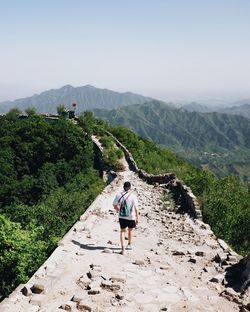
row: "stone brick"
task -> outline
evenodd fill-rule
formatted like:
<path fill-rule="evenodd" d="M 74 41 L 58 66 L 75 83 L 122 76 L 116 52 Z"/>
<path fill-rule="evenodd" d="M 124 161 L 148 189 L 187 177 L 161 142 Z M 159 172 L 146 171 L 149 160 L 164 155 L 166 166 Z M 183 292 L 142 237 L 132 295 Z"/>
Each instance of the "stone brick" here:
<path fill-rule="evenodd" d="M 24 296 L 31 296 L 32 294 L 32 292 L 29 286 L 25 285 L 22 289 L 21 292 L 22 292 Z"/>
<path fill-rule="evenodd" d="M 102 280 L 101 287 L 110 289 L 112 286 L 112 281 L 105 281 L 107 280 L 103 281 Z"/>
<path fill-rule="evenodd" d="M 211 229 L 209 225 L 204 223 L 203 223 L 200 225 L 200 229 L 209 230 Z"/>
<path fill-rule="evenodd" d="M 205 256 L 205 252 L 203 251 L 198 251 L 194 254 L 197 256 L 198 256 L 202 257 Z"/>
<path fill-rule="evenodd" d="M 114 282 L 118 282 L 125 283 L 126 281 L 126 277 L 124 276 L 116 275 L 118 276 L 113 276 L 109 279 Z"/>
<path fill-rule="evenodd" d="M 212 274 L 216 274 L 216 270 L 215 267 L 211 266 L 206 266 L 208 267 L 204 267 L 203 270 L 208 273 Z"/>
<path fill-rule="evenodd" d="M 238 292 L 235 292 L 232 288 L 228 288 L 226 289 L 220 294 L 221 296 L 226 298 L 230 301 L 232 301 L 238 304 L 241 304 L 242 302 L 242 301 L 239 297 L 237 293 Z"/>
<path fill-rule="evenodd" d="M 101 283 L 101 280 L 97 279 L 99 280 L 95 280 L 91 282 L 88 286 L 88 289 L 95 289 L 99 287 L 100 287 Z"/>
<path fill-rule="evenodd" d="M 92 308 L 89 304 L 84 301 L 80 301 L 77 305 L 77 309 L 81 311 L 86 311 L 91 312 L 92 310 Z"/>
<path fill-rule="evenodd" d="M 169 270 L 170 268 L 170 267 L 166 265 L 167 266 L 160 266 L 160 269 L 163 270 Z"/>
<path fill-rule="evenodd" d="M 33 295 L 29 302 L 31 303 L 29 304 L 40 306 L 38 307 L 43 307 L 41 306 L 45 303 L 43 302 L 46 302 L 46 298 L 45 295 L 41 294 L 36 294 L 34 295 Z"/>
<path fill-rule="evenodd" d="M 97 288 L 93 288 L 89 290 L 88 289 L 88 294 L 91 295 L 95 295 L 100 293 L 101 292 L 101 288 L 99 287 L 95 287 Z"/>
<path fill-rule="evenodd" d="M 112 291 L 113 291 L 121 289 L 121 285 L 118 283 L 114 283 L 111 281 L 104 281 L 101 283 L 101 287 L 106 288 L 104 289 L 108 289 Z"/>
<path fill-rule="evenodd" d="M 31 288 L 32 293 L 39 294 L 43 293 L 45 289 L 45 286 L 42 284 L 34 284 Z"/>
<path fill-rule="evenodd" d="M 222 253 L 220 252 L 219 254 L 218 252 L 214 258 L 215 261 L 219 263 L 221 263 L 227 260 L 227 254 L 226 253 Z"/>
<path fill-rule="evenodd" d="M 62 304 L 59 308 L 60 309 L 62 309 L 66 311 L 72 311 L 72 309 L 70 305 L 66 304 Z"/>
<path fill-rule="evenodd" d="M 230 249 L 226 242 L 224 240 L 220 239 L 218 239 L 218 242 L 220 246 L 221 246 L 224 251 L 229 251 Z"/>
<path fill-rule="evenodd" d="M 174 250 L 172 254 L 175 255 L 185 255 L 185 252 L 184 252 L 180 250 L 176 250 L 175 252 Z"/>
<path fill-rule="evenodd" d="M 145 264 L 143 260 L 135 260 L 133 263 L 133 264 L 138 265 L 144 265 Z"/>
<path fill-rule="evenodd" d="M 224 275 L 222 274 L 217 274 L 217 275 L 211 278 L 210 281 L 210 282 L 221 283 L 223 281 L 224 277 Z"/>
<path fill-rule="evenodd" d="M 238 262 L 238 258 L 235 256 L 229 255 L 227 260 L 229 261 L 227 262 L 233 263 L 237 263 Z"/>
<path fill-rule="evenodd" d="M 76 283 L 78 285 L 83 289 L 86 289 L 89 285 L 91 282 L 91 280 L 86 276 L 81 276 Z"/>
<path fill-rule="evenodd" d="M 98 270 L 95 269 L 91 270 L 87 273 L 88 278 L 92 279 L 95 278 L 99 277 L 101 274 L 102 273 Z"/>
<path fill-rule="evenodd" d="M 83 300 L 83 298 L 79 297 L 74 295 L 71 300 L 73 302 L 79 303 L 79 302 Z"/>

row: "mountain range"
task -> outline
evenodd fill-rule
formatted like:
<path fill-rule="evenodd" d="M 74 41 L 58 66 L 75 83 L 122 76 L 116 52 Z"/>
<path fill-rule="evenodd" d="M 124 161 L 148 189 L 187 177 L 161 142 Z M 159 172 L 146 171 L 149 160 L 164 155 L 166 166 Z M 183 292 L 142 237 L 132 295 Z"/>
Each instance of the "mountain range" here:
<path fill-rule="evenodd" d="M 43 92 L 38 95 L 36 94 L 30 97 L 19 99 L 12 101 L 7 101 L 0 103 L 0 115 L 8 112 L 11 108 L 16 107 L 22 111 L 29 107 L 35 107 L 38 112 L 47 114 L 52 113 L 56 113 L 57 109 L 56 109 L 59 104 L 64 104 L 69 109 L 73 101 L 77 103 L 77 113 L 95 108 L 103 108 L 110 109 L 133 104 L 141 104 L 150 100 L 151 98 L 129 92 L 122 93 L 104 89 L 96 88 L 90 85 L 79 87 L 75 87 L 67 85 L 59 89 L 54 89 Z"/>
<path fill-rule="evenodd" d="M 141 136 L 150 139 L 171 149 L 186 159 L 199 166 L 207 166 L 220 176 L 234 174 L 241 176 L 243 180 L 250 180 L 250 120 L 241 116 L 228 114 L 188 112 L 182 109 L 177 109 L 163 102 L 154 100 L 147 103 L 139 105 L 132 105 L 111 110 L 94 109 L 94 115 L 115 125 L 121 125 L 131 129 Z"/>
<path fill-rule="evenodd" d="M 194 102 L 189 103 L 181 107 L 181 109 L 190 112 L 199 112 L 203 113 L 214 112 L 230 114 L 239 115 L 249 118 L 250 118 L 250 101 L 247 100 L 243 101 L 235 102 L 235 104 L 230 104 L 233 106 L 221 107 L 222 106 L 216 107 L 208 106 L 204 105 Z"/>
<path fill-rule="evenodd" d="M 237 174 L 245 181 L 250 180 L 250 120 L 242 116 L 250 118 L 250 105 L 248 100 L 232 103 L 233 107 L 210 107 L 194 102 L 181 107 L 176 106 L 172 103 L 166 103 L 147 97 L 129 92 L 122 93 L 105 89 L 101 89 L 88 85 L 80 87 L 74 87 L 67 85 L 59 89 L 52 89 L 30 97 L 0 103 L 0 115 L 8 112 L 11 108 L 16 107 L 23 111 L 27 108 L 32 106 L 36 108 L 37 112 L 47 114 L 56 113 L 56 109 L 59 104 L 63 104 L 70 109 L 72 101 L 77 103 L 77 115 L 86 110 L 93 110 L 97 116 L 117 125 L 123 125 L 133 130 L 140 135 L 168 147 L 186 159 L 199 166 L 207 166 L 220 176 L 227 174 Z"/>
<path fill-rule="evenodd" d="M 112 109 L 135 104 L 142 104 L 151 101 L 152 98 L 129 92 L 122 93 L 106 89 L 102 89 L 89 85 L 78 87 L 74 87 L 70 85 L 66 85 L 58 89 L 53 89 L 25 98 L 17 99 L 13 101 L 0 102 L 0 114 L 6 114 L 11 108 L 16 107 L 23 111 L 29 107 L 35 107 L 38 112 L 48 114 L 57 112 L 57 106 L 61 104 L 65 105 L 68 110 L 73 102 L 77 102 L 77 108 L 76 113 L 80 113 L 86 110 L 90 110 L 96 108 Z M 204 113 L 211 112 L 217 112 L 221 113 L 241 115 L 250 119 L 250 99 L 246 99 L 232 103 L 227 106 L 209 106 L 194 102 L 183 105 L 179 105 L 178 103 L 173 103 L 171 105 L 186 111 Z"/>

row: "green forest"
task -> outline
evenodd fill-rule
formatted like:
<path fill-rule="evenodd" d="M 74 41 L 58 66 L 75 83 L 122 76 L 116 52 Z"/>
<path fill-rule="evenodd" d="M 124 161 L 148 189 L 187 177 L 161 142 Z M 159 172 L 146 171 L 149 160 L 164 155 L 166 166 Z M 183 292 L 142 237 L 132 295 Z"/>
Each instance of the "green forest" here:
<path fill-rule="evenodd" d="M 57 243 L 101 191 L 104 186 L 98 172 L 94 169 L 93 148 L 90 132 L 86 133 L 87 125 L 84 129 L 70 122 L 62 119 L 56 120 L 47 120 L 30 110 L 28 118 L 18 118 L 19 112 L 14 109 L 5 116 L 0 116 L 0 249 L 0 297 L 6 295 L 20 283 L 26 282 L 29 278 L 48 257 L 57 245 Z M 84 117 L 81 124 L 84 126 Z"/>

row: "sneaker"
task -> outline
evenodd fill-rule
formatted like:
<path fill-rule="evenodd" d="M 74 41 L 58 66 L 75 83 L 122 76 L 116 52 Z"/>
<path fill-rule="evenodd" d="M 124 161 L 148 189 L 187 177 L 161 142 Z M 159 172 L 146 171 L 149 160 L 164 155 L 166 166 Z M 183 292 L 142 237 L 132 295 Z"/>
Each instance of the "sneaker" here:
<path fill-rule="evenodd" d="M 123 247 L 120 252 L 121 255 L 124 255 L 125 253 L 125 251 Z"/>

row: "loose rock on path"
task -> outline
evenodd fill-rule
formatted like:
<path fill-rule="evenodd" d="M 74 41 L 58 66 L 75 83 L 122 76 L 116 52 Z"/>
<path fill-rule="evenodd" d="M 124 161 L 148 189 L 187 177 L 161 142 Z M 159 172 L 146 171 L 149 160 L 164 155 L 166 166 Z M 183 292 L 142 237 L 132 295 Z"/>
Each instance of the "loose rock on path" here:
<path fill-rule="evenodd" d="M 237 293 L 234 300 L 222 295 L 225 288 L 222 284 L 224 279 L 224 271 L 219 261 L 215 262 L 216 257 L 223 256 L 223 251 L 209 227 L 200 221 L 194 221 L 185 215 L 178 215 L 173 212 L 173 203 L 169 201 L 163 201 L 164 195 L 163 188 L 149 185 L 139 179 L 137 175 L 127 169 L 119 174 L 118 178 L 107 187 L 60 242 L 58 247 L 47 261 L 43 264 L 26 285 L 22 285 L 6 300 L 0 306 L 0 312 L 47 311 L 101 311 L 106 312 L 121 311 L 125 312 L 146 311 L 194 312 L 201 311 L 222 312 L 239 311 L 239 305 Z M 118 217 L 112 206 L 114 195 L 121 190 L 125 180 L 131 181 L 134 191 L 138 194 L 140 215 L 140 222 L 133 234 L 133 250 L 126 250 L 125 255 L 120 255 Z"/>

